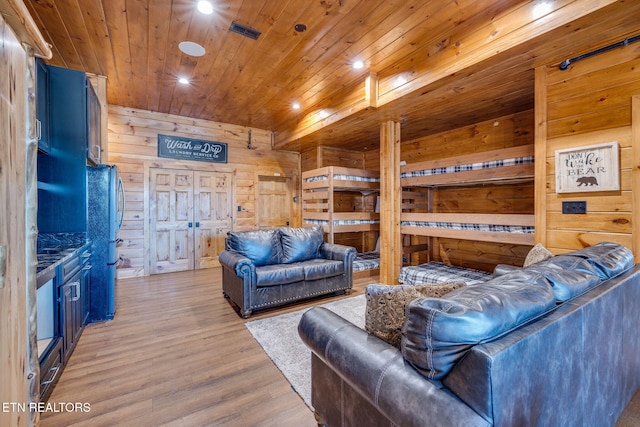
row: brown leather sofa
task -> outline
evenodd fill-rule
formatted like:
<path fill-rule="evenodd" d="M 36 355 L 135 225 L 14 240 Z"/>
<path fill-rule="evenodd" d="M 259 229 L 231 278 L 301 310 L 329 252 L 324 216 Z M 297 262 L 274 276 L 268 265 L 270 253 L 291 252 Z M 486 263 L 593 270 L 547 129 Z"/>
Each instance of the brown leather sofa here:
<path fill-rule="evenodd" d="M 218 256 L 222 267 L 223 294 L 239 307 L 241 317 L 248 318 L 254 310 L 277 306 L 304 299 L 332 293 L 349 291 L 352 287 L 352 270 L 356 252 L 355 248 L 336 244 L 325 243 L 321 225 L 307 228 L 296 228 L 284 227 L 272 229 L 237 232 L 229 232 L 225 243 L 226 249 Z"/>
<path fill-rule="evenodd" d="M 640 330 L 637 326 L 640 313 L 640 265 L 633 265 L 632 253 L 619 245 L 604 243 L 521 269 L 508 272 L 485 283 L 457 289 L 440 299 L 420 298 L 409 302 L 400 350 L 390 345 L 322 307 L 313 308 L 303 315 L 298 328 L 301 338 L 312 351 L 312 401 L 319 423 L 334 426 L 613 426 L 640 385 Z"/>

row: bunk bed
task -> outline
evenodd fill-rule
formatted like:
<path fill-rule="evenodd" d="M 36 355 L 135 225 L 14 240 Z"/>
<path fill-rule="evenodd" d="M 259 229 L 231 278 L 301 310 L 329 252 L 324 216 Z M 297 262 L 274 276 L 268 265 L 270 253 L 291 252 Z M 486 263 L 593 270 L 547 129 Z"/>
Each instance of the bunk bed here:
<path fill-rule="evenodd" d="M 401 215 L 400 233 L 406 235 L 502 243 L 518 245 L 534 245 L 534 214 L 432 212 L 430 192 L 436 189 L 457 186 L 483 186 L 489 184 L 507 184 L 532 181 L 534 176 L 534 154 L 533 145 L 525 145 L 449 158 L 419 162 L 401 166 L 401 185 L 404 191 L 416 193 L 416 189 L 421 188 L 427 191 L 422 209 L 415 209 L 411 203 L 404 203 Z M 422 270 L 437 269 L 436 277 L 446 277 L 447 264 L 438 264 L 427 263 L 417 266 L 402 267 L 399 280 L 414 284 L 430 280 Z M 451 280 L 459 279 L 459 267 L 452 266 Z"/>
<path fill-rule="evenodd" d="M 317 225 L 322 225 L 328 241 L 333 244 L 337 233 L 379 232 L 380 216 L 372 209 L 365 211 L 339 211 L 334 199 L 337 192 L 354 192 L 363 195 L 378 194 L 380 186 L 379 172 L 362 169 L 332 166 L 302 172 L 302 224 Z M 374 251 L 363 251 L 358 254 L 354 263 L 354 277 L 374 275 L 379 271 L 379 254 Z"/>

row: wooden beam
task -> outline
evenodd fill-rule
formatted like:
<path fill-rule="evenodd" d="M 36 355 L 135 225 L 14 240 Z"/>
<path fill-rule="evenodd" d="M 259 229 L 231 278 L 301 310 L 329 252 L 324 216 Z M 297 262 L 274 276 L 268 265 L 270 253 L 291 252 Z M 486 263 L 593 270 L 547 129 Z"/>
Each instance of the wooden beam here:
<path fill-rule="evenodd" d="M 45 59 L 50 59 L 52 55 L 51 47 L 45 40 L 22 0 L 0 0 L 0 13 L 15 33 L 20 41 L 30 46 L 34 49 L 34 54 Z"/>
<path fill-rule="evenodd" d="M 378 90 L 378 76 L 374 73 L 370 73 L 368 77 L 366 78 L 365 83 L 365 98 L 368 104 L 373 107 L 377 107 L 378 95 L 379 97 Z"/>
<path fill-rule="evenodd" d="M 530 1 L 523 5 L 511 8 L 492 18 L 487 26 L 482 25 L 462 36 L 456 42 L 455 47 L 441 50 L 434 55 L 425 55 L 426 59 L 415 66 L 414 78 L 402 85 L 389 84 L 384 80 L 394 80 L 398 75 L 380 76 L 380 84 L 390 86 L 388 90 L 382 92 L 378 100 L 379 107 L 394 101 L 409 93 L 420 90 L 445 77 L 459 72 L 464 69 L 478 64 L 498 54 L 524 44 L 553 30 L 569 24 L 573 21 L 614 3 L 616 0 L 595 0 L 586 5 L 584 1 L 574 0 L 552 3 L 553 10 L 541 16 L 536 13 L 537 2 Z"/>
<path fill-rule="evenodd" d="M 496 58 L 508 51 L 526 61 L 530 60 L 530 51 L 536 40 L 544 41 L 552 32 L 567 27 L 575 21 L 615 4 L 617 0 L 594 0 L 587 3 L 577 0 L 566 0 L 552 4 L 553 10 L 541 15 L 536 11 L 537 1 L 522 2 L 491 16 L 487 22 L 467 29 L 463 34 L 454 34 L 456 43 L 445 44 L 434 53 L 433 45 L 428 43 L 388 69 L 378 70 L 378 74 L 371 74 L 355 85 L 355 90 L 343 91 L 344 95 L 338 93 L 323 101 L 324 111 L 332 111 L 329 116 L 320 116 L 318 106 L 310 107 L 304 119 L 282 123 L 279 128 L 293 130 L 279 131 L 274 148 L 285 148 L 297 141 L 305 139 L 323 130 L 329 134 L 333 133 L 337 123 L 348 127 L 352 123 L 363 124 L 365 113 L 375 111 L 386 119 L 404 116 L 403 106 L 412 98 L 424 100 L 426 95 L 441 89 L 444 82 L 452 76 L 475 75 L 472 71 L 484 63 L 504 71 L 505 60 Z M 368 93 L 375 75 L 377 99 L 372 99 Z M 464 88 L 463 79 L 457 79 L 453 90 L 457 92 Z M 519 75 L 518 79 L 527 78 Z M 445 102 L 445 109 L 450 107 Z"/>
<path fill-rule="evenodd" d="M 340 99 L 334 98 L 328 99 L 324 104 L 316 106 L 306 113 L 304 117 L 298 120 L 293 127 L 293 129 L 276 134 L 273 146 L 274 149 L 282 148 L 291 142 L 307 136 L 341 121 L 346 118 L 362 112 L 367 111 L 372 108 L 377 99 L 377 90 L 372 90 L 372 86 L 377 87 L 377 77 L 373 77 L 369 76 L 363 81 L 350 88 L 346 88 L 340 95 Z M 286 126 L 289 130 L 292 126 Z"/>
<path fill-rule="evenodd" d="M 380 267 L 380 282 L 386 284 L 397 284 L 400 269 L 402 265 L 402 246 L 400 230 L 400 221 L 402 194 L 400 184 L 400 122 L 389 121 L 381 124 L 380 135 L 380 173 L 381 179 L 380 196 L 381 200 L 380 225 L 380 234 L 381 238 L 380 253 L 381 262 Z"/>
<path fill-rule="evenodd" d="M 0 16 L 0 33 L 2 37 L 0 52 L 3 62 L 3 72 L 0 76 L 0 184 L 0 200 L 4 201 L 0 215 L 3 219 L 0 229 L 0 247 L 4 247 L 4 257 L 0 261 L 3 266 L 3 285 L 0 289 L 0 311 L 3 317 L 0 323 L 0 402 L 6 403 L 13 402 L 28 406 L 38 401 L 39 369 L 36 338 L 36 296 L 37 180 L 36 173 L 37 142 L 35 128 L 35 65 L 33 48 L 20 43 L 10 25 Z M 39 412 L 30 410 L 20 411 L 11 408 L 0 412 L 0 425 L 22 427 L 38 424 Z"/>
<path fill-rule="evenodd" d="M 632 171 L 632 216 L 631 220 L 632 224 L 632 250 L 634 254 L 634 259 L 636 263 L 640 262 L 640 95 L 632 96 L 632 148 L 633 152 L 632 156 L 633 160 Z"/>
<path fill-rule="evenodd" d="M 535 132 L 534 143 L 535 159 L 534 186 L 534 195 L 535 237 L 535 242 L 546 246 L 547 241 L 546 236 L 546 223 L 547 167 L 546 168 L 547 157 L 547 83 L 546 79 L 547 75 L 546 67 L 542 66 L 535 69 L 535 88 L 534 92 L 535 112 L 534 110 L 535 121 L 534 128 Z"/>

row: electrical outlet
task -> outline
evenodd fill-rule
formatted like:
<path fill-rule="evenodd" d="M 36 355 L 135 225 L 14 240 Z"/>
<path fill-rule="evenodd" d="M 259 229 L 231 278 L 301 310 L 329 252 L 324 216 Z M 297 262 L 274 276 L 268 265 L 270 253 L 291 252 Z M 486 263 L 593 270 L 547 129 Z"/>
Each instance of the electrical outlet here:
<path fill-rule="evenodd" d="M 587 214 L 587 206 L 586 201 L 562 201 L 562 214 Z"/>

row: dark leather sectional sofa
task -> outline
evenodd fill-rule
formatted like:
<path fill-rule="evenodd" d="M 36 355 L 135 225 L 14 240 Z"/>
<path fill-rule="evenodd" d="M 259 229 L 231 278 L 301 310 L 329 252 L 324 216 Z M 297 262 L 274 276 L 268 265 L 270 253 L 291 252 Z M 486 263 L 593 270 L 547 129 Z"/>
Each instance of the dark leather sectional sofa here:
<path fill-rule="evenodd" d="M 498 276 L 482 284 L 457 289 L 440 299 L 424 298 L 413 300 L 407 307 L 401 349 L 397 349 L 323 308 L 314 308 L 306 312 L 299 325 L 299 334 L 312 351 L 312 403 L 320 422 L 332 426 L 599 426 L 613 426 L 640 384 L 640 266 L 634 266 L 633 255 L 624 247 L 610 243 L 603 243 Z"/>
<path fill-rule="evenodd" d="M 321 225 L 307 228 L 296 228 L 284 227 L 272 229 L 237 232 L 229 232 L 225 244 L 226 250 L 220 253 L 219 258 L 222 269 L 223 294 L 238 306 L 241 316 L 247 319 L 254 310 L 277 306 L 308 298 L 336 292 L 348 292 L 352 287 L 352 270 L 356 252 L 355 248 L 336 244 L 325 243 Z"/>

